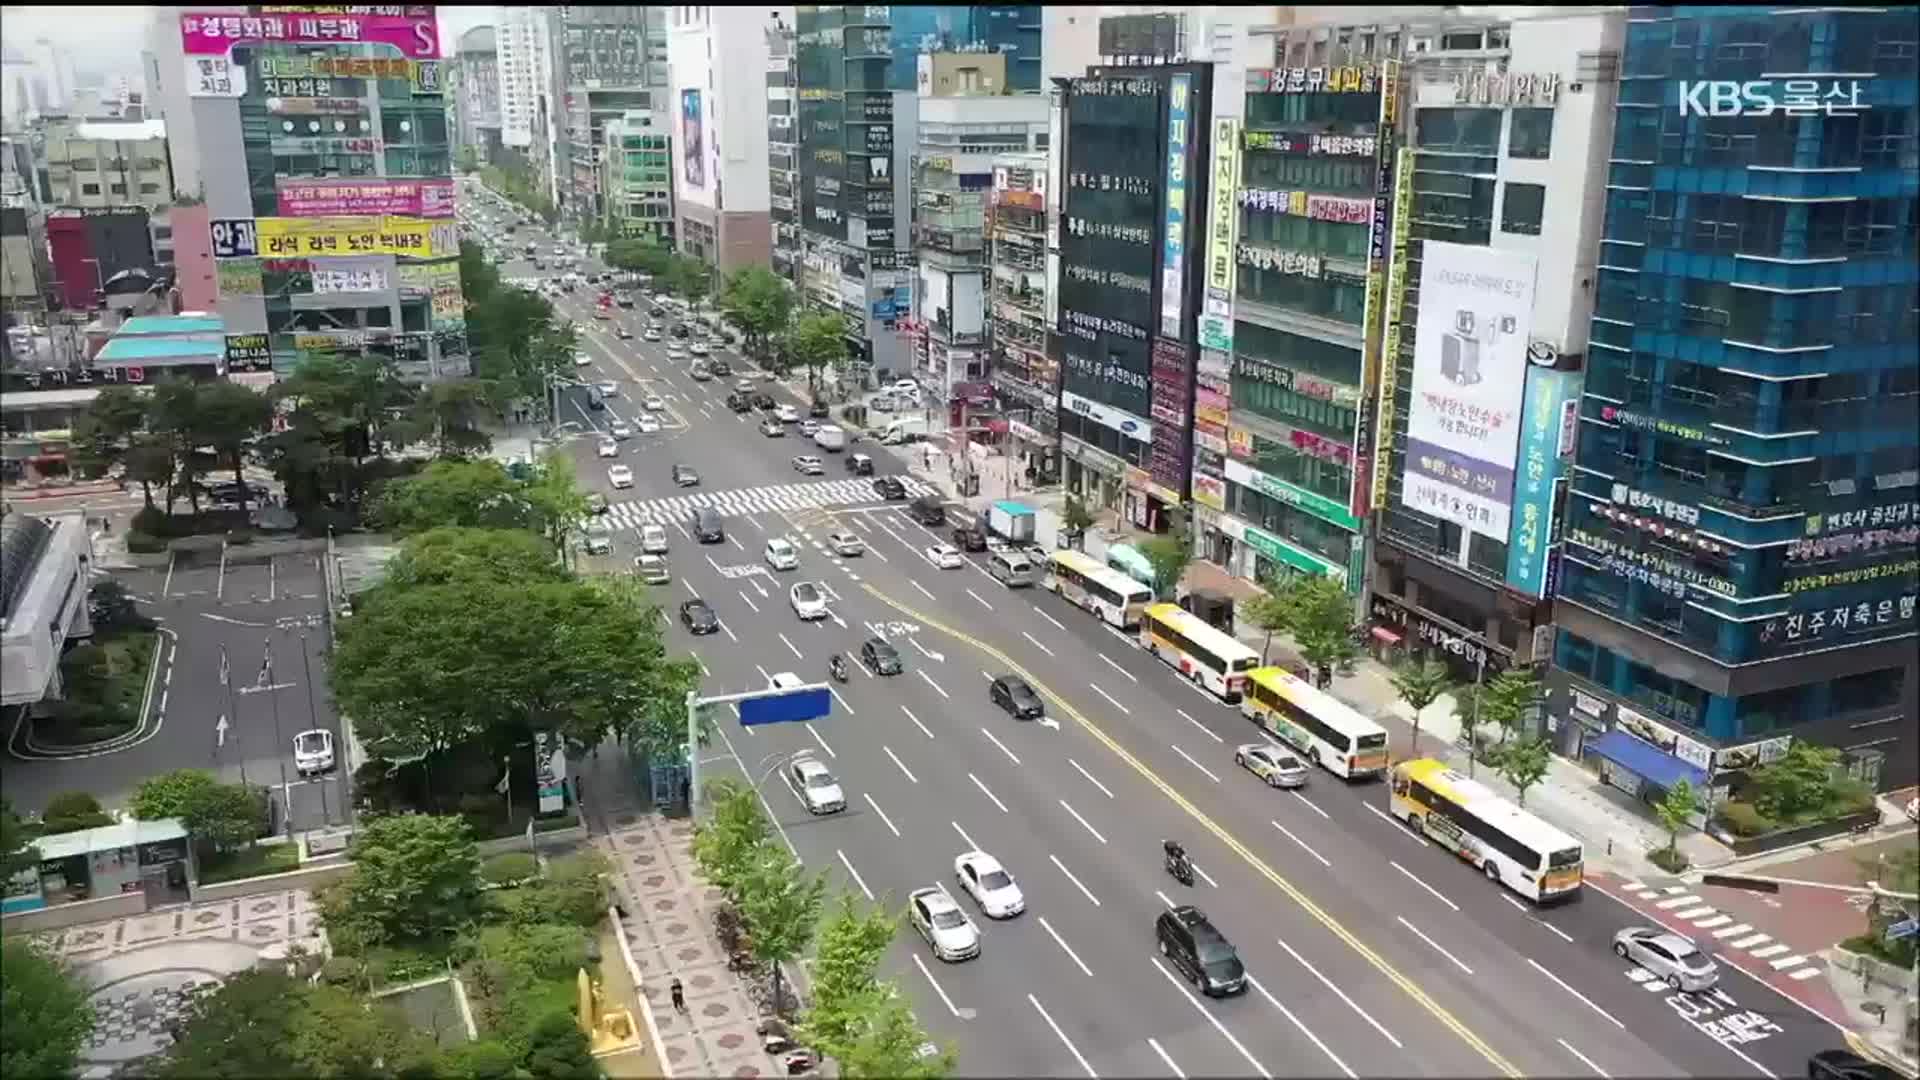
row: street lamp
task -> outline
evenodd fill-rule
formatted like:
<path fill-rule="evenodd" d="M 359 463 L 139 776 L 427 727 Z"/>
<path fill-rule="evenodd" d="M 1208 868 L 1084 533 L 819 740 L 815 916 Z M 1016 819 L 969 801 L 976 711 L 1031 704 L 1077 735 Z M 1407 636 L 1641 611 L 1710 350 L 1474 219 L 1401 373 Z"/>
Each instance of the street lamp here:
<path fill-rule="evenodd" d="M 690 821 L 697 817 L 700 772 L 699 735 L 700 708 L 707 706 L 729 704 L 736 706 L 742 726 L 810 721 L 827 717 L 832 712 L 833 692 L 828 684 L 819 683 L 784 687 L 776 686 L 763 690 L 703 697 L 691 690 L 686 694 L 688 778 L 688 813 Z"/>

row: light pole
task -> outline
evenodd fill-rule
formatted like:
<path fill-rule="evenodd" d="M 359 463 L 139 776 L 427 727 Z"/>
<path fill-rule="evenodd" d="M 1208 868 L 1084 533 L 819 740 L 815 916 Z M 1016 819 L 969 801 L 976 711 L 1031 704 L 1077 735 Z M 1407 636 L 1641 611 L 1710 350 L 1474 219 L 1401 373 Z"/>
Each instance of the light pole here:
<path fill-rule="evenodd" d="M 290 841 L 293 835 L 290 790 L 285 770 L 285 755 L 288 745 L 285 739 L 278 704 L 278 688 L 272 668 L 271 639 L 267 638 L 264 645 L 263 673 L 266 682 L 263 688 L 269 695 L 278 747 L 276 753 L 284 804 L 283 817 L 287 837 Z"/>
<path fill-rule="evenodd" d="M 688 821 L 696 820 L 699 798 L 700 756 L 699 733 L 700 709 L 705 705 L 738 704 L 742 726 L 754 726 L 767 723 L 804 722 L 830 715 L 833 697 L 831 687 L 824 683 L 818 683 L 704 697 L 692 689 L 686 693 L 688 780 Z"/>

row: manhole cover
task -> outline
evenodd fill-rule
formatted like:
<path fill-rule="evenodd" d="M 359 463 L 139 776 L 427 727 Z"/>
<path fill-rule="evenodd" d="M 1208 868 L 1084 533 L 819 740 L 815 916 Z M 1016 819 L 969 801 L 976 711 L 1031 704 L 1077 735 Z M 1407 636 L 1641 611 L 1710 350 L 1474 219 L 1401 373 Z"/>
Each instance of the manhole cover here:
<path fill-rule="evenodd" d="M 648 854 L 642 854 L 634 857 L 634 864 L 641 866 L 651 866 L 655 861 L 655 856 Z"/>
<path fill-rule="evenodd" d="M 701 1011 L 705 1015 L 711 1018 L 717 1018 L 725 1015 L 731 1010 L 725 1005 L 718 1002 L 713 1002 L 704 1006 Z"/>
<path fill-rule="evenodd" d="M 221 917 L 219 913 L 215 912 L 202 912 L 195 915 L 195 922 L 201 925 L 207 925 L 219 921 Z"/>
<path fill-rule="evenodd" d="M 716 1041 L 720 1046 L 728 1050 L 733 1050 L 738 1048 L 746 1041 L 743 1036 L 736 1033 L 729 1033 L 719 1037 Z"/>
<path fill-rule="evenodd" d="M 272 900 L 257 902 L 250 906 L 250 910 L 256 914 L 273 911 L 277 906 L 277 902 Z"/>
<path fill-rule="evenodd" d="M 643 879 L 644 884 L 651 888 L 656 888 L 663 884 L 667 879 L 665 875 L 659 874 L 650 874 Z"/>
<path fill-rule="evenodd" d="M 674 910 L 677 906 L 677 902 L 670 898 L 661 898 L 655 900 L 652 905 L 656 911 L 663 912 L 668 912 Z"/>

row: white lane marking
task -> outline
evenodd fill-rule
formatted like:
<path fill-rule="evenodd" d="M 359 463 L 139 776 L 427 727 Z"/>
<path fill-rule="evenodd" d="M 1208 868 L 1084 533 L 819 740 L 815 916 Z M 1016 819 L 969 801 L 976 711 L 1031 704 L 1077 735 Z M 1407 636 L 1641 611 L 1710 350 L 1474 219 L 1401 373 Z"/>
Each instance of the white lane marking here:
<path fill-rule="evenodd" d="M 1622 1030 L 1627 1030 L 1626 1025 L 1530 957 L 1525 957 L 1527 963 L 1567 992 Z"/>
<path fill-rule="evenodd" d="M 739 594 L 745 603 L 757 614 L 759 610 L 757 606 L 750 597 L 746 594 L 744 590 L 740 590 Z"/>
<path fill-rule="evenodd" d="M 1330 862 L 1276 821 L 1270 820 L 1270 824 L 1285 835 L 1324 866 L 1330 868 Z"/>
<path fill-rule="evenodd" d="M 1198 1012 L 1252 1065 L 1258 1076 L 1267 1077 L 1273 1076 L 1220 1021 L 1196 999 L 1183 983 L 1172 974 L 1156 956 L 1152 961 L 1155 967 Z"/>
<path fill-rule="evenodd" d="M 1069 758 L 1069 763 L 1087 780 L 1100 790 L 1110 799 L 1115 799 L 1114 794 L 1075 760 Z"/>
<path fill-rule="evenodd" d="M 863 793 L 863 797 L 874 811 L 879 815 L 888 828 L 899 839 L 902 835 L 890 818 L 869 793 Z"/>
<path fill-rule="evenodd" d="M 1728 915 L 1715 915 L 1709 918 L 1695 920 L 1694 925 L 1701 929 L 1711 929 L 1727 925 L 1733 921 Z"/>
<path fill-rule="evenodd" d="M 987 787 L 977 776 L 969 772 L 968 777 L 985 796 L 990 800 L 1004 813 L 1011 813 L 1008 809 Z"/>
<path fill-rule="evenodd" d="M 911 783 L 918 783 L 917 778 L 890 748 L 883 744 L 882 750 L 893 762 Z"/>
<path fill-rule="evenodd" d="M 837 753 L 830 747 L 811 722 L 802 725 L 823 749 L 828 753 L 830 757 L 837 758 Z"/>
<path fill-rule="evenodd" d="M 964 588 L 964 591 L 989 611 L 993 610 L 992 605 L 980 597 L 969 588 Z"/>
<path fill-rule="evenodd" d="M 1020 759 L 986 728 L 982 727 L 980 731 L 991 741 L 1017 766 L 1021 764 Z"/>
<path fill-rule="evenodd" d="M 1458 905 L 1393 860 L 1389 860 L 1391 866 L 1411 881 L 1418 885 L 1430 894 L 1456 912 L 1461 910 Z"/>
<path fill-rule="evenodd" d="M 1036 607 L 1034 611 L 1053 625 L 1058 629 L 1064 632 L 1066 628 L 1061 623 L 1043 610 Z"/>
<path fill-rule="evenodd" d="M 836 853 L 843 866 L 869 902 L 875 901 L 874 895 L 854 867 L 844 851 L 836 849 Z"/>
<path fill-rule="evenodd" d="M 1574 940 L 1571 936 L 1549 922 L 1539 919 L 1533 920 L 1559 937 L 1568 944 L 1573 944 Z"/>
<path fill-rule="evenodd" d="M 1571 1054 L 1588 1066 L 1598 1076 L 1604 1080 L 1610 1080 L 1609 1075 L 1585 1055 L 1575 1048 L 1563 1038 L 1557 1038 L 1558 1042 Z"/>
<path fill-rule="evenodd" d="M 777 632 L 777 635 L 795 656 L 798 659 L 804 660 L 804 656 L 792 642 L 784 636 L 784 632 Z"/>
<path fill-rule="evenodd" d="M 1175 711 L 1180 716 L 1217 743 L 1224 743 L 1224 739 L 1206 727 L 1182 709 L 1176 707 Z"/>
<path fill-rule="evenodd" d="M 950 824 L 963 841 L 968 851 L 978 851 L 982 850 L 956 821 L 950 821 Z"/>
<path fill-rule="evenodd" d="M 1757 959 L 1767 959 L 1790 951 L 1790 946 L 1775 942 L 1777 943 L 1765 947 L 1751 950 L 1750 955 Z"/>
<path fill-rule="evenodd" d="M 1125 715 L 1130 715 L 1130 710 L 1125 707 L 1109 695 L 1096 684 L 1089 683 L 1089 686 L 1097 693 Z"/>
<path fill-rule="evenodd" d="M 1452 963 L 1465 974 L 1470 976 L 1474 974 L 1473 970 L 1462 962 L 1403 917 L 1396 916 L 1397 920 L 1407 929 Z"/>
<path fill-rule="evenodd" d="M 1355 1002 L 1342 990 L 1324 975 L 1283 939 L 1276 939 L 1278 943 L 1303 967 L 1365 1020 L 1377 1031 L 1397 1048 L 1403 1048 L 1401 1041 Z"/>
<path fill-rule="evenodd" d="M 1270 992 L 1253 975 L 1246 975 L 1249 984 L 1269 1001 L 1271 1005 L 1279 1011 L 1303 1034 L 1311 1041 L 1344 1073 L 1353 1080 L 1358 1080 L 1357 1074 L 1341 1059 L 1309 1028 Z"/>
<path fill-rule="evenodd" d="M 1095 838 L 1103 845 L 1107 843 L 1106 839 L 1089 823 L 1064 799 L 1060 799 L 1058 803 Z"/>
<path fill-rule="evenodd" d="M 1098 1074 L 1078 1049 L 1040 1003 L 1036 996 L 1030 993 L 1026 997 L 1054 1033 L 1067 1048 L 1091 1080 L 1099 1080 Z"/>
<path fill-rule="evenodd" d="M 1100 900 L 1070 871 L 1066 867 L 1057 856 L 1049 854 L 1049 858 L 1060 871 L 1078 888 L 1089 901 L 1097 907 L 1101 905 Z"/>
<path fill-rule="evenodd" d="M 950 695 L 942 688 L 929 676 L 923 671 L 916 669 L 916 673 L 930 686 L 944 698 L 950 700 Z"/>
<path fill-rule="evenodd" d="M 1156 889 L 1155 894 L 1169 910 L 1177 906 L 1160 890 Z"/>
<path fill-rule="evenodd" d="M 1330 820 L 1330 815 L 1310 800 L 1306 799 L 1297 789 L 1289 789 L 1290 793 L 1302 803 L 1326 820 Z"/>
<path fill-rule="evenodd" d="M 1718 910 L 1711 906 L 1705 905 L 1676 913 L 1674 917 L 1685 919 L 1693 919 L 1713 914 Z"/>
<path fill-rule="evenodd" d="M 679 521 L 674 521 L 673 524 L 676 530 L 680 532 L 684 539 L 691 541 L 691 535 Z"/>
<path fill-rule="evenodd" d="M 1214 783 L 1219 783 L 1219 777 L 1197 761 L 1176 745 L 1170 744 L 1173 751 L 1211 779 Z"/>
<path fill-rule="evenodd" d="M 1754 927 L 1745 923 L 1740 923 L 1735 925 L 1722 928 L 1714 931 L 1714 938 L 1722 940 L 1731 937 L 1752 932 Z"/>
<path fill-rule="evenodd" d="M 1676 908 L 1688 905 L 1696 905 L 1700 903 L 1699 897 L 1687 895 L 1657 902 L 1655 906 L 1660 909 L 1670 911 Z"/>
<path fill-rule="evenodd" d="M 1210 887 L 1219 888 L 1217 881 L 1204 871 L 1204 869 L 1197 863 L 1191 863 L 1193 869 Z"/>
<path fill-rule="evenodd" d="M 1146 1041 L 1161 1059 L 1176 1080 L 1188 1080 L 1187 1074 L 1179 1067 L 1161 1046 L 1157 1039 L 1149 1037 Z"/>
<path fill-rule="evenodd" d="M 1420 838 L 1406 829 L 1399 820 L 1370 804 L 1363 804 L 1366 809 L 1394 829 L 1395 832 L 1424 847 L 1425 845 Z"/>
<path fill-rule="evenodd" d="M 682 583 L 691 597 L 697 599 L 699 595 L 690 582 L 683 578 Z"/>
<path fill-rule="evenodd" d="M 1135 675 L 1125 669 L 1102 653 L 1097 654 L 1102 661 L 1128 679 L 1137 684 L 1139 680 Z"/>
<path fill-rule="evenodd" d="M 1029 633 L 1022 631 L 1022 636 L 1026 637 L 1035 647 L 1039 649 L 1046 655 L 1051 658 L 1054 654 L 1047 647 Z"/>
<path fill-rule="evenodd" d="M 1747 937 L 1730 943 L 1731 947 L 1741 949 L 1750 948 L 1772 940 L 1769 935 L 1762 933 L 1757 933 Z"/>
<path fill-rule="evenodd" d="M 961 1012 L 954 1004 L 951 999 L 930 972 L 918 952 L 911 954 L 913 962 L 934 989 L 943 1003 L 956 1018 L 961 1017 Z"/>
<path fill-rule="evenodd" d="M 910 581 L 913 586 L 920 591 L 931 601 L 937 602 L 935 597 L 917 581 Z"/>
<path fill-rule="evenodd" d="M 1077 954 L 1054 929 L 1044 916 L 1038 916 L 1037 921 L 1085 974 L 1091 979 L 1092 973 Z"/>
<path fill-rule="evenodd" d="M 904 704 L 902 708 L 903 713 L 931 740 L 935 737 L 929 728 L 916 717 Z"/>
<path fill-rule="evenodd" d="M 844 710 L 850 715 L 857 715 L 855 712 L 842 696 L 832 686 L 827 687 Z"/>
<path fill-rule="evenodd" d="M 719 622 L 720 629 L 737 645 L 740 641 L 726 622 Z"/>
<path fill-rule="evenodd" d="M 736 537 L 729 535 L 728 538 L 729 542 L 739 550 L 743 552 L 746 550 L 743 545 L 741 545 Z"/>

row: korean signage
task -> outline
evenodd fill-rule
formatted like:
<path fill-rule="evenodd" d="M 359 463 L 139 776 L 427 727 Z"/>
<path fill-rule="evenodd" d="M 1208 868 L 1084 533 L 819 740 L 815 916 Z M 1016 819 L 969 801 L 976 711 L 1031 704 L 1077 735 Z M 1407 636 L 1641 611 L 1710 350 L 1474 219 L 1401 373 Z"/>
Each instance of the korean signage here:
<path fill-rule="evenodd" d="M 1713 750 L 1706 744 L 1684 735 L 1621 703 L 1616 706 L 1616 728 L 1652 745 L 1658 749 L 1691 765 L 1705 774 L 1710 773 L 1713 766 Z"/>
<path fill-rule="evenodd" d="M 1521 419 L 1520 451 L 1513 499 L 1515 514 L 1508 549 L 1506 580 L 1509 587 L 1531 598 L 1544 596 L 1547 559 L 1554 537 L 1554 505 L 1563 467 L 1559 438 L 1561 419 L 1569 405 L 1578 401 L 1581 377 L 1575 373 L 1535 367 L 1527 372 L 1526 396 Z"/>
<path fill-rule="evenodd" d="M 248 88 L 247 73 L 244 65 L 235 65 L 227 55 L 211 56 L 190 56 L 185 58 L 186 82 L 189 96 L 197 98 L 239 98 L 245 96 Z"/>
<path fill-rule="evenodd" d="M 1738 590 L 1731 581 L 1703 571 L 1694 564 L 1651 551 L 1642 551 L 1606 536 L 1575 527 L 1566 531 L 1568 541 L 1601 556 L 1599 568 L 1609 573 L 1648 585 L 1677 598 L 1684 598 L 1688 586 L 1729 598 L 1738 599 Z"/>
<path fill-rule="evenodd" d="M 563 739 L 554 733 L 542 730 L 535 732 L 536 787 L 539 814 L 555 814 L 565 809 L 568 765 Z"/>
<path fill-rule="evenodd" d="M 215 260 L 218 294 L 224 297 L 261 296 L 265 294 L 262 262 L 259 258 L 244 257 Z"/>
<path fill-rule="evenodd" d="M 382 152 L 385 143 L 380 138 L 363 135 L 319 136 L 276 135 L 270 139 L 270 150 L 277 155 L 307 155 L 328 156 L 346 154 L 370 155 Z"/>
<path fill-rule="evenodd" d="M 1226 480 L 1255 490 L 1268 497 L 1289 505 L 1336 525 L 1349 532 L 1358 532 L 1361 525 L 1359 519 L 1350 514 L 1340 503 L 1273 477 L 1250 467 L 1243 462 L 1230 458 L 1225 463 Z"/>
<path fill-rule="evenodd" d="M 1371 507 L 1376 510 L 1385 509 L 1388 501 L 1402 338 L 1402 317 L 1405 303 L 1409 256 L 1408 246 L 1412 200 L 1413 150 L 1403 147 L 1396 151 L 1391 243 L 1383 309 L 1382 358 L 1379 375 Z"/>
<path fill-rule="evenodd" d="M 54 387 L 89 386 L 97 382 L 142 384 L 145 380 L 145 370 L 143 366 L 128 365 L 124 366 L 105 366 L 95 369 L 32 371 L 20 372 L 17 377 L 31 389 L 40 389 L 45 385 Z"/>
<path fill-rule="evenodd" d="M 209 224 L 212 254 L 217 258 L 253 257 L 259 254 L 258 237 L 255 219 L 214 219 Z"/>
<path fill-rule="evenodd" d="M 1613 503 L 1637 510 L 1642 510 L 1690 526 L 1697 526 L 1699 522 L 1699 508 L 1635 489 L 1623 483 L 1615 482 L 1611 488 L 1611 499 Z"/>
<path fill-rule="evenodd" d="M 437 58 L 440 54 L 437 20 L 431 7 L 410 7 L 407 14 L 319 15 L 306 14 L 245 16 L 210 13 L 185 13 L 180 16 L 183 50 L 187 56 L 227 55 L 234 44 L 386 44 L 410 58 Z"/>
<path fill-rule="evenodd" d="M 1709 445 L 1727 445 L 1727 439 L 1706 429 L 1694 427 L 1610 405 L 1603 405 L 1600 411 L 1600 419 L 1604 422 L 1623 427 L 1646 431 Z"/>
<path fill-rule="evenodd" d="M 335 55 L 324 53 L 310 53 L 265 57 L 258 60 L 261 76 L 282 80 L 310 78 L 377 80 L 407 80 L 417 92 L 436 92 L 440 89 L 438 61 L 417 61 L 394 57 L 366 57 Z"/>
<path fill-rule="evenodd" d="M 1373 201 L 1368 199 L 1319 194 L 1298 190 L 1280 190 L 1249 188 L 1238 191 L 1238 203 L 1249 209 L 1303 217 L 1339 223 L 1364 224 L 1370 222 Z"/>
<path fill-rule="evenodd" d="M 227 371 L 266 371 L 272 368 L 272 353 L 267 334 L 262 333 L 229 335 L 225 336 Z"/>
<path fill-rule="evenodd" d="M 1805 535 L 1809 537 L 1822 536 L 1855 529 L 1881 529 L 1903 524 L 1920 519 L 1920 503 L 1909 502 L 1859 508 L 1855 510 L 1808 515 L 1805 521 Z"/>
<path fill-rule="evenodd" d="M 1557 73 L 1516 73 L 1478 69 L 1455 71 L 1450 83 L 1453 94 L 1453 104 L 1461 106 L 1520 107 L 1550 107 L 1558 103 L 1561 79 Z"/>
<path fill-rule="evenodd" d="M 1402 505 L 1505 543 L 1511 528 L 1511 498 L 1527 366 L 1526 348 L 1531 322 L 1537 260 L 1533 255 L 1428 240 L 1424 246 Z"/>
<path fill-rule="evenodd" d="M 1872 566 L 1858 567 L 1824 573 L 1817 573 L 1788 578 L 1781 585 L 1781 592 L 1791 594 L 1893 579 L 1909 579 L 1920 570 L 1920 560 L 1907 558 Z"/>
<path fill-rule="evenodd" d="M 1373 157 L 1377 151 L 1377 140 L 1375 135 L 1339 135 L 1315 133 L 1311 134 L 1247 130 L 1242 137 L 1245 149 L 1296 155 Z"/>
<path fill-rule="evenodd" d="M 1246 74 L 1246 92 L 1251 93 L 1352 93 L 1371 94 L 1376 91 L 1375 72 L 1371 66 L 1345 66 L 1331 68 L 1321 67 L 1309 68 L 1249 69 Z"/>
<path fill-rule="evenodd" d="M 1162 276 L 1159 333 L 1162 338 L 1182 340 L 1182 308 L 1184 296 L 1187 237 L 1187 174 L 1190 137 L 1191 89 L 1192 75 L 1176 74 L 1169 81 L 1167 141 L 1164 190 L 1165 202 L 1162 230 Z"/>
<path fill-rule="evenodd" d="M 1151 422 L 1134 416 L 1122 410 L 1095 402 L 1063 389 L 1061 396 L 1062 404 L 1067 411 L 1090 418 L 1098 423 L 1137 441 L 1152 444 L 1154 426 Z"/>
<path fill-rule="evenodd" d="M 1196 465 L 1191 476 L 1192 485 L 1191 492 L 1193 503 L 1218 511 L 1225 512 L 1225 484 L 1223 479 L 1203 472 Z"/>
<path fill-rule="evenodd" d="M 1920 527 L 1910 523 L 1897 528 L 1879 528 L 1800 540 L 1788 545 L 1784 552 L 1787 563 L 1813 561 L 1837 556 L 1866 555 L 1876 554 L 1889 547 L 1908 547 L 1920 542 Z"/>
<path fill-rule="evenodd" d="M 1822 77 L 1786 79 L 1686 81 L 1677 82 L 1678 107 L 1682 116 L 1767 116 L 1779 111 L 1789 116 L 1856 115 L 1865 108 L 1861 101 L 1863 85 L 1859 78 Z"/>
<path fill-rule="evenodd" d="M 378 292 L 385 291 L 392 287 L 389 262 L 374 260 L 338 259 L 314 266 L 312 270 L 312 292 L 316 294 Z"/>
<path fill-rule="evenodd" d="M 399 265 L 397 271 L 401 289 L 411 294 L 429 296 L 431 300 L 431 312 L 436 326 L 464 321 L 464 304 L 457 261 L 450 260 L 436 263 Z"/>
<path fill-rule="evenodd" d="M 1496 651 L 1490 651 L 1482 640 L 1409 609 L 1386 595 L 1375 593 L 1369 611 L 1376 624 L 1401 628 L 1422 644 L 1458 657 L 1468 664 L 1478 666 L 1483 665 L 1487 675 L 1493 675 L 1507 666 L 1505 656 Z"/>
<path fill-rule="evenodd" d="M 1381 339 L 1376 330 L 1383 316 L 1383 297 L 1390 245 L 1388 214 L 1394 194 L 1395 128 L 1397 118 L 1399 66 L 1396 60 L 1382 61 L 1378 121 L 1380 152 L 1376 155 L 1374 192 L 1365 212 L 1369 225 L 1369 257 L 1363 295 L 1361 395 L 1351 442 L 1355 452 L 1349 507 L 1356 517 L 1366 514 L 1372 505 L 1374 450 L 1377 434 L 1374 392 L 1378 385 L 1381 362 Z M 1310 217 L 1315 197 L 1309 198 Z M 1379 436 L 1390 441 L 1391 435 Z"/>
<path fill-rule="evenodd" d="M 458 253 L 457 235 L 451 222 L 441 223 L 410 217 L 360 218 L 299 218 L 280 217 L 256 219 L 264 255 L 281 258 L 322 256 L 389 255 L 425 258 Z"/>
<path fill-rule="evenodd" d="M 1324 267 L 1322 258 L 1319 254 L 1278 249 L 1247 243 L 1238 243 L 1235 249 L 1237 261 L 1261 270 L 1269 270 L 1316 279 L 1321 278 Z"/>
<path fill-rule="evenodd" d="M 1243 354 L 1234 357 L 1231 369 L 1233 377 L 1245 380 L 1264 382 L 1305 397 L 1328 402 L 1344 407 L 1352 407 L 1360 401 L 1361 394 L 1357 388 L 1309 374 L 1304 374 Z"/>
<path fill-rule="evenodd" d="M 278 214 L 284 218 L 312 218 L 332 216 L 399 216 L 435 219 L 453 218 L 455 211 L 455 185 L 452 179 L 383 179 L 370 177 L 357 179 L 277 180 Z"/>
<path fill-rule="evenodd" d="M 1269 559 L 1305 573 L 1327 577 L 1346 585 L 1348 576 L 1347 568 L 1248 524 L 1239 539 Z"/>
<path fill-rule="evenodd" d="M 1149 464 L 1156 494 L 1171 505 L 1178 505 L 1189 470 L 1188 437 L 1189 424 L 1188 405 L 1191 391 L 1189 347 L 1164 338 L 1154 341 L 1151 359 L 1152 379 L 1150 406 L 1155 425 L 1152 437 Z"/>
<path fill-rule="evenodd" d="M 1759 637 L 1764 655 L 1774 655 L 1788 651 L 1790 647 L 1811 647 L 1837 637 L 1898 630 L 1912 631 L 1916 608 L 1916 595 L 1910 590 L 1896 599 L 1891 596 L 1782 615 L 1768 619 L 1760 626 Z"/>
<path fill-rule="evenodd" d="M 1240 127 L 1240 119 L 1228 117 L 1214 121 L 1213 153 L 1207 255 L 1207 301 L 1199 322 L 1199 337 L 1202 348 L 1231 352 L 1234 337 L 1232 302 L 1236 273 L 1235 250 L 1237 246 L 1239 216 L 1236 205 L 1240 168 L 1237 134 Z"/>

